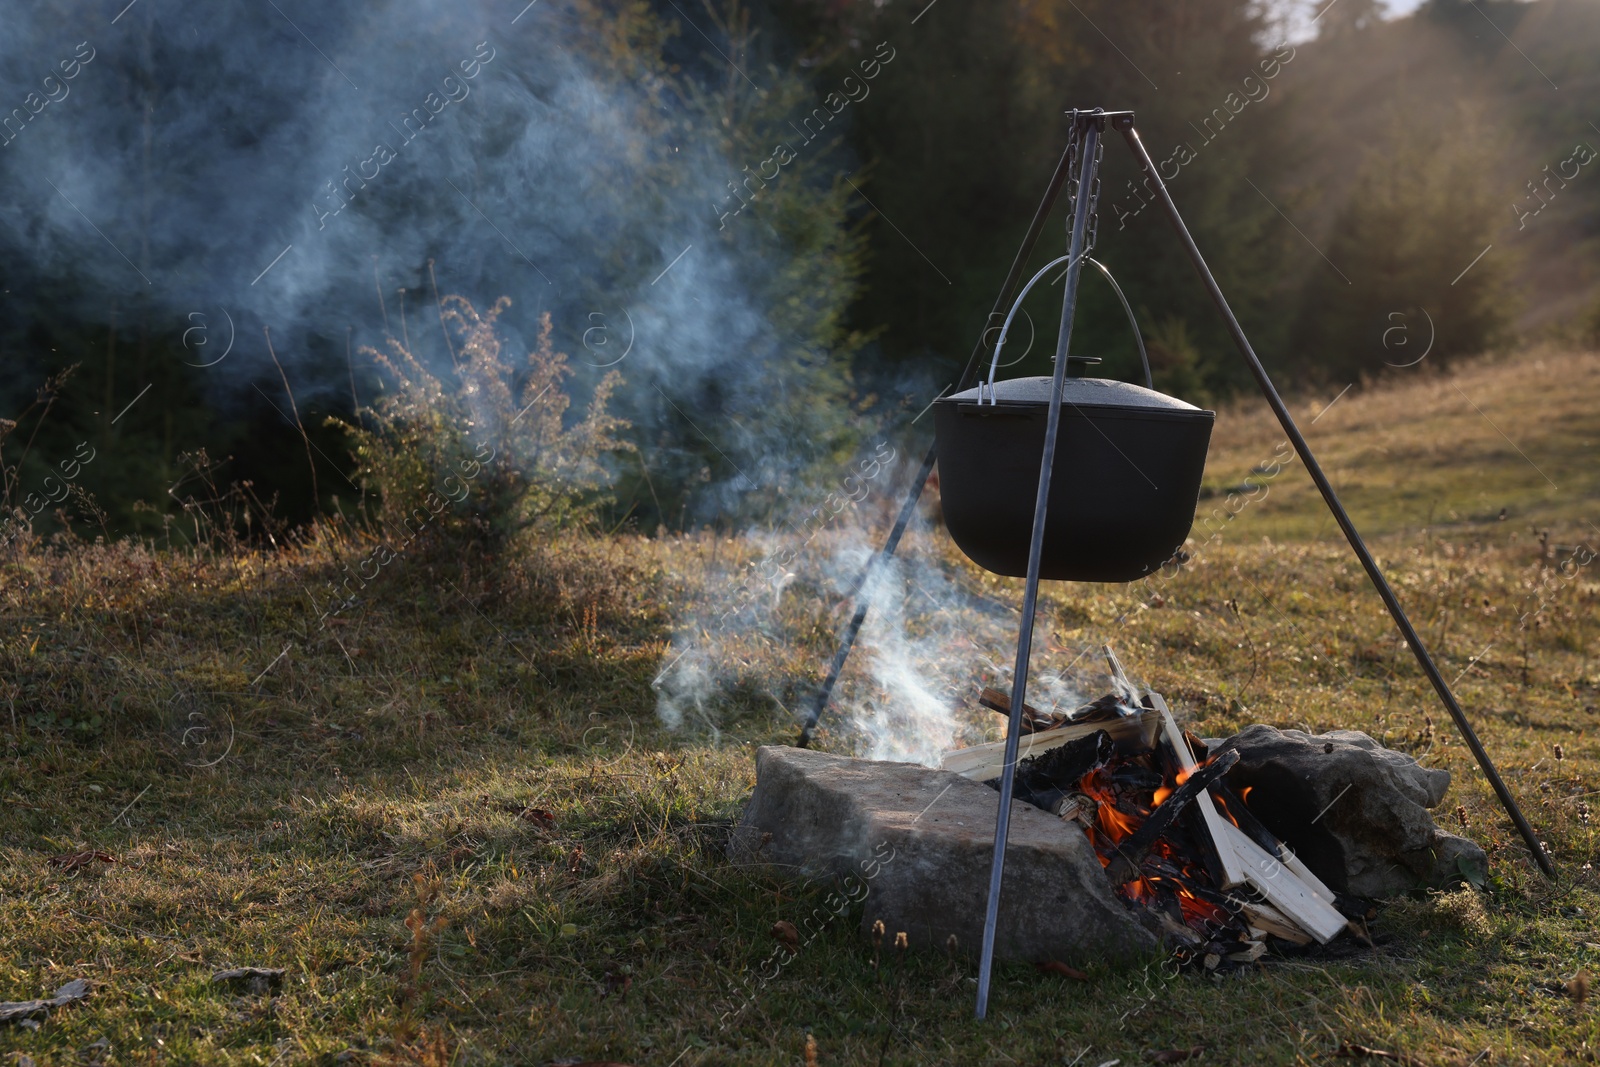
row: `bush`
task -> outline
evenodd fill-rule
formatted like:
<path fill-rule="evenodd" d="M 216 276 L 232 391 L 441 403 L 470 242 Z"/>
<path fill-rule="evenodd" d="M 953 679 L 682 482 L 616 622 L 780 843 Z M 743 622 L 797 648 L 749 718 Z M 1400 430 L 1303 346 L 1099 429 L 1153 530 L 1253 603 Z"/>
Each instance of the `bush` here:
<path fill-rule="evenodd" d="M 412 538 L 430 525 L 448 537 L 496 550 L 521 529 L 552 530 L 584 522 L 607 501 L 607 454 L 634 448 L 614 435 L 628 424 L 606 410 L 621 377 L 613 370 L 598 382 L 584 417 L 569 423 L 566 416 L 571 400 L 561 383 L 571 374 L 567 356 L 553 349 L 550 315 L 542 314 L 537 344 L 520 367 L 503 358 L 495 323 L 512 302 L 504 296 L 482 314 L 464 297 L 450 296 L 442 300 L 443 318 L 461 342 L 451 353 L 453 369 L 439 378 L 399 341 L 389 337 L 386 352 L 363 349 L 393 380 L 391 389 L 372 407 L 360 410 L 358 426 L 332 419 L 352 438 L 362 488 L 378 495 L 377 520 L 384 536 Z"/>

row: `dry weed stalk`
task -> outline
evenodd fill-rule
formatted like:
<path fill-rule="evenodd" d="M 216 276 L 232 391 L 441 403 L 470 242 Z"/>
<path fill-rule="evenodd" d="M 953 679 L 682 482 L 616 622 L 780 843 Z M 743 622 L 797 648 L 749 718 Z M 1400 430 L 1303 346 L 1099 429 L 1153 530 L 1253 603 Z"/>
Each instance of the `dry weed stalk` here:
<path fill-rule="evenodd" d="M 379 522 L 392 537 L 420 514 L 437 516 L 442 528 L 496 548 L 521 529 L 560 527 L 589 520 L 610 480 L 604 457 L 634 447 L 616 435 L 629 425 L 606 410 L 621 375 L 610 371 L 596 383 L 584 416 L 568 421 L 569 396 L 562 385 L 573 373 L 566 355 L 554 349 L 551 316 L 542 313 L 536 345 L 521 362 L 505 357 L 497 322 L 512 302 L 503 296 L 482 313 L 463 297 L 453 294 L 439 302 L 440 317 L 458 335 L 450 369 L 437 376 L 410 346 L 391 336 L 384 351 L 363 349 L 388 380 L 389 391 L 354 424 L 334 420 L 353 441 L 362 484 L 380 497 Z"/>
<path fill-rule="evenodd" d="M 427 878 L 419 871 L 413 875 L 413 885 L 417 901 L 404 923 L 411 932 L 408 978 L 401 990 L 401 1000 L 408 1010 L 414 1010 L 423 998 L 426 988 L 423 977 L 424 964 L 436 938 L 449 924 L 441 915 L 429 920 L 426 913 L 438 891 L 440 883 L 437 879 Z"/>

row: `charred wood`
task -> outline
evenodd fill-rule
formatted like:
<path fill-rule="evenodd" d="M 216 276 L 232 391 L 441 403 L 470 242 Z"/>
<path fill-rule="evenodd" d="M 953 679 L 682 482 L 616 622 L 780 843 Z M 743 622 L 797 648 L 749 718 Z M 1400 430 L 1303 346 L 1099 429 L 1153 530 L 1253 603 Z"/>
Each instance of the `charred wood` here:
<path fill-rule="evenodd" d="M 1229 759 L 1226 752 L 1205 767 L 1196 769 L 1182 785 L 1155 808 L 1139 828 L 1118 847 L 1116 856 L 1107 870 L 1114 884 L 1123 884 L 1138 877 L 1138 869 L 1145 855 L 1160 837 L 1165 833 L 1188 804 L 1203 793 L 1207 786 L 1218 779 L 1237 762 L 1237 757 Z"/>

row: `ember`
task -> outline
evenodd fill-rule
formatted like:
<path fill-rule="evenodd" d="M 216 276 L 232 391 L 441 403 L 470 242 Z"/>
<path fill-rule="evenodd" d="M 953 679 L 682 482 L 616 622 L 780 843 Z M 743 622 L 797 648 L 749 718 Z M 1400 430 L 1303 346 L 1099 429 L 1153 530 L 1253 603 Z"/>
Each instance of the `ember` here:
<path fill-rule="evenodd" d="M 1242 797 L 1234 795 L 1221 780 L 1240 755 L 1230 749 L 1210 755 L 1201 741 L 1179 729 L 1161 695 L 1152 692 L 1139 697 L 1108 650 L 1116 691 L 1069 714 L 1048 715 L 1024 706 L 1025 730 L 1015 777 L 1015 797 L 1076 824 L 1085 833 L 1120 898 L 1142 925 L 1158 935 L 1183 960 L 1215 971 L 1259 959 L 1272 937 L 1293 944 L 1327 943 L 1351 927 L 1341 904 L 1359 918 L 1360 902 L 1338 897 L 1252 816 Z M 998 787 L 1003 742 L 947 752 L 944 768 Z M 1008 714 L 1010 704 L 999 691 L 985 689 L 979 703 Z"/>

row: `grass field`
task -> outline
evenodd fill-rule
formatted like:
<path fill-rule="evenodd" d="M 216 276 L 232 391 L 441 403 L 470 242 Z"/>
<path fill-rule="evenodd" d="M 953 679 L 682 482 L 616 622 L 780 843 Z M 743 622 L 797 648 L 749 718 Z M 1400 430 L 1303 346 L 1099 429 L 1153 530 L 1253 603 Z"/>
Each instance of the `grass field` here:
<path fill-rule="evenodd" d="M 1580 542 L 1598 548 L 1600 364 L 1592 354 L 1543 353 L 1349 392 L 1308 433 L 1562 872 L 1555 884 L 1541 879 L 1296 464 L 1262 475 L 1280 438 L 1255 403 L 1220 413 L 1203 504 L 1238 513 L 1197 529 L 1191 564 L 1158 587 L 1049 587 L 1039 656 L 1055 662 L 1108 641 L 1203 734 L 1216 736 L 1253 721 L 1362 729 L 1455 775 L 1439 819 L 1483 844 L 1492 862 L 1489 888 L 1396 900 L 1373 924 L 1381 947 L 1340 960 L 1283 959 L 1219 980 L 1072 959 L 1091 979 L 1077 984 L 1018 965 L 999 968 L 988 1023 L 971 1020 L 975 965 L 934 951 L 884 952 L 880 967 L 849 913 L 747 998 L 747 975 L 772 953 L 771 924 L 811 912 L 827 891 L 729 864 L 721 850 L 753 779 L 753 745 L 792 739 L 792 700 L 818 672 L 839 612 L 802 573 L 777 631 L 725 641 L 741 677 L 712 707 L 718 731 L 660 727 L 652 687 L 680 617 L 726 593 L 721 578 L 762 554 L 753 541 L 709 535 L 575 539 L 483 559 L 419 542 L 356 606 L 322 629 L 309 597 L 365 551 L 354 534 L 332 530 L 284 551 L 165 554 L 125 545 L 26 546 L 0 562 L 0 1001 L 40 997 L 81 976 L 95 992 L 32 1030 L 0 1025 L 7 1063 L 529 1063 L 609 1061 L 631 1064 L 1135 1064 L 1162 1050 L 1208 1046 L 1202 1063 L 1328 1063 L 1343 1041 L 1403 1053 L 1426 1065 L 1594 1063 L 1600 1044 L 1592 1006 L 1568 992 L 1600 968 L 1600 890 L 1589 801 L 1600 793 L 1600 582 L 1593 567 L 1562 566 Z M 978 573 L 928 530 L 907 546 L 975 604 L 1015 604 L 1020 583 Z M 212 983 L 213 972 L 243 964 L 286 969 L 281 988 L 258 995 Z M 1004 614 L 963 620 L 1004 660 Z M 1252 477 L 1268 491 L 1230 508 L 1226 492 Z M 1308 423 L 1335 395 L 1297 401 Z M 821 744 L 842 749 L 855 735 L 836 726 Z"/>

